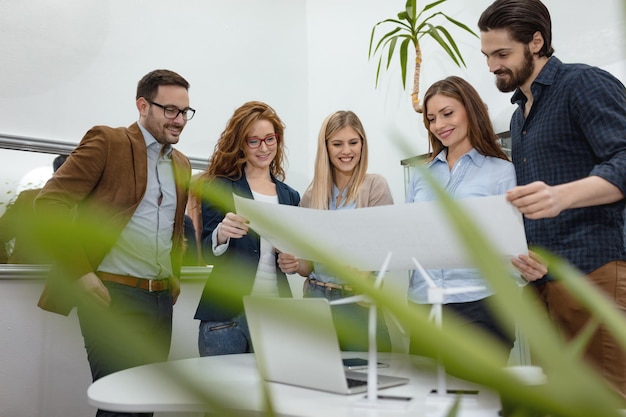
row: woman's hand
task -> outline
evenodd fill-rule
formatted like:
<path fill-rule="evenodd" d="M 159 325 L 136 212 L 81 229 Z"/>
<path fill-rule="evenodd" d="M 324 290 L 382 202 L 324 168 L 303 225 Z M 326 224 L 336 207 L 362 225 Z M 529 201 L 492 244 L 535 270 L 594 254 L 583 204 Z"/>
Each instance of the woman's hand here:
<path fill-rule="evenodd" d="M 544 277 L 548 271 L 546 262 L 542 259 L 535 252 L 529 251 L 528 255 L 521 255 L 517 258 L 512 258 L 512 263 L 514 266 L 521 274 L 524 279 L 530 282 L 538 280 Z"/>
<path fill-rule="evenodd" d="M 224 244 L 230 238 L 238 239 L 242 237 L 248 233 L 248 220 L 243 217 L 231 212 L 228 212 L 222 221 L 219 225 L 218 232 L 218 244 Z"/>
<path fill-rule="evenodd" d="M 298 274 L 304 277 L 308 277 L 313 270 L 313 266 L 311 262 L 303 259 L 297 258 L 294 255 L 280 252 L 281 251 L 276 250 L 278 257 L 278 264 L 282 272 L 288 274 Z"/>
<path fill-rule="evenodd" d="M 277 251 L 278 255 L 278 264 L 282 272 L 288 274 L 298 273 L 297 272 L 300 267 L 300 260 L 291 254 L 284 253 Z"/>

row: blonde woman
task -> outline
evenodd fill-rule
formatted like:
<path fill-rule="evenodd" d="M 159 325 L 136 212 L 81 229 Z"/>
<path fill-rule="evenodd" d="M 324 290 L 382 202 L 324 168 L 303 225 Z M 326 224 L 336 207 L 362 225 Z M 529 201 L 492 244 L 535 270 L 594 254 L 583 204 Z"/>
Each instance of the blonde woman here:
<path fill-rule="evenodd" d="M 352 111 L 338 111 L 326 117 L 320 129 L 313 182 L 309 185 L 299 206 L 324 210 L 346 210 L 367 207 L 393 204 L 393 200 L 387 181 L 380 175 L 367 173 L 368 161 L 368 149 L 365 131 L 359 118 Z M 332 300 L 354 295 L 352 287 L 333 275 L 327 266 L 296 258 L 290 254 L 280 253 L 278 259 L 280 269 L 286 273 L 296 273 L 307 278 L 304 285 L 304 297 L 322 297 Z M 367 350 L 367 309 L 358 304 L 333 306 L 333 315 L 339 335 L 342 350 Z M 381 314 L 379 314 L 378 333 L 378 348 L 383 351 L 390 350 L 391 346 L 388 332 Z"/>

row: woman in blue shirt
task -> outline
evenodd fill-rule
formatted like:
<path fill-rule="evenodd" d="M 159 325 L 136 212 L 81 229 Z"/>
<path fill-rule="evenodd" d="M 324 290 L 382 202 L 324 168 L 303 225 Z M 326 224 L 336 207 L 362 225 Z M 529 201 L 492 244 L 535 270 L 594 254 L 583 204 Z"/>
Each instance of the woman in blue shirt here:
<path fill-rule="evenodd" d="M 312 182 L 303 196 L 299 206 L 324 210 L 345 210 L 358 208 L 393 204 L 392 196 L 386 180 L 382 175 L 367 173 L 368 159 L 368 149 L 365 131 L 359 118 L 352 111 L 338 111 L 328 116 L 323 123 L 319 132 L 314 177 Z M 307 278 L 304 285 L 304 297 L 321 297 L 334 300 L 354 295 L 353 288 L 334 275 L 328 266 L 295 258 L 292 254 L 280 253 L 278 259 L 280 269 L 286 273 L 296 273 Z M 361 351 L 368 350 L 367 324 L 368 320 L 368 309 L 358 304 L 334 305 L 332 311 L 342 350 Z M 377 327 L 377 347 L 379 351 L 391 351 L 390 338 L 382 314 L 379 313 Z"/>
<path fill-rule="evenodd" d="M 474 88 L 462 78 L 452 76 L 435 83 L 425 92 L 423 110 L 424 122 L 433 151 L 425 165 L 436 181 L 455 199 L 497 195 L 503 194 L 516 185 L 515 168 L 499 145 L 486 106 Z M 514 323 L 504 325 L 494 317 L 487 305 L 487 299 L 494 294 L 476 269 L 435 269 L 427 271 L 439 288 L 485 286 L 485 290 L 449 295 L 444 298 L 444 313 L 452 311 L 469 323 L 475 324 L 491 333 L 506 346 L 512 348 L 514 341 Z M 407 203 L 436 200 L 436 195 L 422 176 L 411 178 L 407 196 Z M 412 271 L 408 292 L 409 302 L 428 305 L 427 292 L 429 287 L 419 272 Z"/>

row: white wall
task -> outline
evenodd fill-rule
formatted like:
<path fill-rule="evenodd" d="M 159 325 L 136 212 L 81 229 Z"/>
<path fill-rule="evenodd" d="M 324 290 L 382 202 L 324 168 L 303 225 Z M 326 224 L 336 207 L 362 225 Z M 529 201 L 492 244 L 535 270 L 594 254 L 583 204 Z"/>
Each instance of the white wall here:
<path fill-rule="evenodd" d="M 370 170 L 384 174 L 390 183 L 396 202 L 404 201 L 400 160 L 428 151 L 427 138 L 421 115 L 416 114 L 411 108 L 409 91 L 402 91 L 398 64 L 394 61 L 389 72 L 382 75 L 378 89 L 374 89 L 377 60 L 367 61 L 367 55 L 372 25 L 386 18 L 393 18 L 404 6 L 405 1 L 347 0 L 317 0 L 307 2 L 307 14 L 309 45 L 309 154 L 314 155 L 317 130 L 326 114 L 340 108 L 353 109 L 362 119 L 368 134 L 370 149 Z M 624 0 L 603 0 L 572 3 L 568 0 L 545 0 L 553 18 L 553 45 L 559 58 L 565 62 L 581 62 L 605 67 L 626 83 L 626 36 L 623 28 L 624 12 Z M 510 102 L 510 94 L 503 94 L 496 89 L 493 75 L 489 73 L 480 48 L 480 40 L 457 30 L 452 30 L 467 64 L 467 68 L 457 68 L 435 42 L 428 37 L 422 38 L 423 60 L 420 85 L 422 93 L 434 82 L 449 75 L 458 75 L 467 79 L 479 92 L 488 105 L 497 131 L 507 131 L 509 118 L 514 108 Z M 478 32 L 476 23 L 481 13 L 493 1 L 489 0 L 458 1 L 450 0 L 438 8 Z M 397 131 L 403 137 L 401 144 L 392 140 Z M 418 1 L 421 7 L 432 2 Z"/>
<path fill-rule="evenodd" d="M 196 116 L 187 126 L 178 148 L 191 156 L 209 158 L 218 137 L 234 109 L 249 100 L 262 100 L 273 106 L 286 124 L 292 166 L 305 167 L 310 156 L 298 150 L 298 138 L 304 143 L 307 126 L 307 67 L 306 4 L 304 0 L 239 1 L 221 0 L 182 0 L 175 2 L 160 0 L 65 0 L 59 3 L 40 0 L 11 1 L 0 0 L 0 50 L 2 54 L 2 76 L 0 82 L 0 133 L 77 143 L 88 128 L 96 124 L 126 126 L 136 120 L 135 95 L 137 81 L 146 73 L 156 68 L 169 68 L 182 74 L 190 83 L 191 106 L 197 110 Z M 307 179 L 301 178 L 297 188 L 302 188 Z"/>
<path fill-rule="evenodd" d="M 59 3 L 42 0 L 0 0 L 0 50 L 3 62 L 0 83 L 0 134 L 53 139 L 77 143 L 85 131 L 94 124 L 128 125 L 137 119 L 133 97 L 138 79 L 153 68 L 164 67 L 178 71 L 191 82 L 191 104 L 199 111 L 185 130 L 179 148 L 191 156 L 207 158 L 233 109 L 248 100 L 260 99 L 274 106 L 287 125 L 286 138 L 290 153 L 287 181 L 302 193 L 311 178 L 318 128 L 326 114 L 339 109 L 353 109 L 362 119 L 370 139 L 370 170 L 387 176 L 397 203 L 403 200 L 403 176 L 400 160 L 427 151 L 426 136 L 420 116 L 411 111 L 409 94 L 401 89 L 397 68 L 383 74 L 379 88 L 374 90 L 375 62 L 366 60 L 371 27 L 378 21 L 393 16 L 403 7 L 405 1 L 353 0 L 177 0 L 65 0 Z M 0 417 L 65 416 L 90 415 L 83 389 L 89 383 L 89 372 L 75 318 L 65 319 L 41 312 L 35 306 L 41 283 L 1 283 L 0 294 Z M 623 0 L 603 0 L 573 3 L 569 0 L 545 0 L 553 15 L 555 54 L 565 62 L 574 61 L 603 66 L 626 82 Z M 497 91 L 480 52 L 480 40 L 463 35 L 457 38 L 469 68 L 457 69 L 429 39 L 423 39 L 424 57 L 421 90 L 451 73 L 466 77 L 479 91 L 488 104 L 498 130 L 506 130 L 512 108 L 507 95 Z M 200 290 L 192 285 L 178 310 L 173 356 L 195 355 L 195 322 L 191 319 Z M 477 18 L 491 0 L 449 1 L 441 9 L 474 29 Z M 0 203 L 22 173 L 24 160 L 4 157 L 0 164 Z M 48 166 L 52 158 L 40 156 L 34 163 Z"/>
<path fill-rule="evenodd" d="M 404 1 L 352 0 L 247 0 L 236 2 L 225 0 L 180 0 L 175 6 L 165 0 L 106 0 L 66 0 L 61 3 L 42 0 L 0 0 L 0 46 L 4 71 L 0 81 L 0 133 L 75 142 L 94 124 L 127 125 L 135 120 L 134 94 L 138 78 L 156 67 L 166 67 L 178 71 L 191 82 L 191 104 L 199 112 L 187 126 L 178 148 L 193 157 L 208 158 L 231 112 L 246 100 L 260 99 L 274 106 L 287 126 L 286 134 L 289 162 L 287 182 L 303 193 L 311 178 L 318 130 L 324 116 L 338 109 L 351 109 L 361 116 L 370 140 L 370 170 L 387 176 L 396 201 L 404 201 L 400 160 L 428 151 L 421 115 L 412 112 L 408 91 L 402 89 L 396 65 L 382 75 L 378 89 L 374 88 L 376 61 L 366 59 L 372 25 L 385 18 L 392 17 L 404 6 Z M 568 0 L 545 0 L 552 12 L 556 55 L 564 61 L 576 61 L 602 66 L 626 82 L 625 40 L 623 0 L 603 0 L 573 4 Z M 468 68 L 458 69 L 430 38 L 423 38 L 422 92 L 435 81 L 453 73 L 465 77 L 479 90 L 490 109 L 497 131 L 508 130 L 508 118 L 513 109 L 508 95 L 498 92 L 480 51 L 480 40 L 453 29 Z M 479 15 L 491 0 L 448 1 L 440 9 L 474 29 Z M 0 203 L 15 182 L 0 178 Z"/>

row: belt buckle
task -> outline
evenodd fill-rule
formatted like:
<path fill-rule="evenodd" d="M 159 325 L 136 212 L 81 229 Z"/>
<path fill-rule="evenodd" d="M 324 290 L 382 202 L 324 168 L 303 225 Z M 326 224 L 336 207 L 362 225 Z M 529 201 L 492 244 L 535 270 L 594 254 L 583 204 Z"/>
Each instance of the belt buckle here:
<path fill-rule="evenodd" d="M 155 289 L 153 289 L 153 283 L 157 280 L 151 279 L 149 280 L 148 281 L 148 290 L 149 292 L 153 292 L 157 290 Z M 156 284 L 155 285 L 156 287 Z"/>

